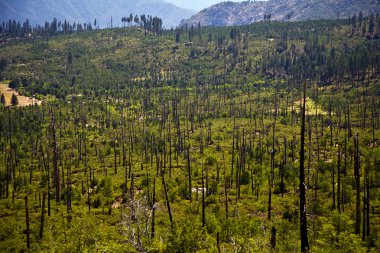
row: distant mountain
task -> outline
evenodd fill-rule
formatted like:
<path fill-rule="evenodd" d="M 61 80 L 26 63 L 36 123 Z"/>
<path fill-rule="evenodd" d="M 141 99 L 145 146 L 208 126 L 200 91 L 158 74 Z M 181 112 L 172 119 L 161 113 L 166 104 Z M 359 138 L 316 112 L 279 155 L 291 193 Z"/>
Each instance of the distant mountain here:
<path fill-rule="evenodd" d="M 336 19 L 338 16 L 342 18 L 352 15 L 361 11 L 366 15 L 373 13 L 380 13 L 380 0 L 280 0 L 258 1 L 248 1 L 242 2 L 225 2 L 217 4 L 203 10 L 189 19 L 181 21 L 181 25 L 190 24 L 198 24 L 199 22 L 203 25 L 214 26 L 229 26 L 249 24 L 263 19 L 264 15 L 271 14 L 271 20 L 290 20 L 294 21 L 298 20 L 321 19 Z"/>
<path fill-rule="evenodd" d="M 28 18 L 32 24 L 44 24 L 45 21 L 50 21 L 56 18 L 59 20 L 66 20 L 72 22 L 88 23 L 89 22 L 93 23 L 96 18 L 100 27 L 110 26 L 111 16 L 113 20 L 113 25 L 121 25 L 121 17 L 127 16 L 131 13 L 139 15 L 144 14 L 156 16 L 162 18 L 165 27 L 177 26 L 182 19 L 190 17 L 195 12 L 187 9 L 180 8 L 163 0 L 0 0 L 0 22 L 7 21 L 12 19 L 23 21 Z"/>
<path fill-rule="evenodd" d="M 199 11 L 210 6 L 224 1 L 220 0 L 164 0 L 167 2 L 172 3 L 179 7 L 194 10 Z M 243 2 L 240 0 L 236 0 L 233 2 Z"/>

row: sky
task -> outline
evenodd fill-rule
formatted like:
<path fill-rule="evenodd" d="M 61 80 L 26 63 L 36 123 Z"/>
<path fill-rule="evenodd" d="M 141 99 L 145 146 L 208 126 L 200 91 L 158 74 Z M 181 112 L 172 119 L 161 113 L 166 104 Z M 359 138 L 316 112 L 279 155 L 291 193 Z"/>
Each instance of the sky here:
<path fill-rule="evenodd" d="M 164 1 L 172 3 L 174 4 L 178 6 L 178 7 L 185 8 L 197 11 L 199 11 L 210 6 L 220 2 L 223 2 L 223 0 L 166 0 Z M 231 0 L 237 2 L 243 2 L 241 1 L 235 0 Z M 228 0 L 224 0 L 226 1 Z"/>

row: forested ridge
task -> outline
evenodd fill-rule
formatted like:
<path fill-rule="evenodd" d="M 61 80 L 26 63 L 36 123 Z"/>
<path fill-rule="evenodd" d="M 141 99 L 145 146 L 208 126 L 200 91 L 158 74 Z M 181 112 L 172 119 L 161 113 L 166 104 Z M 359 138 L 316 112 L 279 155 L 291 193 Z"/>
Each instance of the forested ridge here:
<path fill-rule="evenodd" d="M 3 83 L 23 95 L 41 100 L 41 105 L 25 106 L 0 103 L 0 251 L 12 252 L 231 252 L 377 252 L 380 247 L 380 163 L 379 159 L 380 113 L 380 63 L 379 16 L 366 17 L 359 13 L 347 20 L 325 20 L 294 22 L 273 22 L 269 20 L 241 27 L 210 27 L 190 26 L 169 30 L 146 30 L 144 26 L 39 35 L 23 38 L 3 33 L 0 46 L 0 77 Z"/>

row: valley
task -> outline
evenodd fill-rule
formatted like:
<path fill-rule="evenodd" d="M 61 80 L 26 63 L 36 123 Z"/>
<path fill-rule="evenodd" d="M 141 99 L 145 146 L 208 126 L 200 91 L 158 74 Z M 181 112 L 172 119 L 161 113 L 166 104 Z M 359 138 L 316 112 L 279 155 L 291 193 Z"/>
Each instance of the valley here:
<path fill-rule="evenodd" d="M 37 106 L 0 106 L 0 252 L 378 252 L 380 247 L 380 147 L 380 42 L 377 36 L 380 30 L 376 16 L 362 18 L 361 23 L 350 20 L 314 20 L 291 22 L 260 22 L 248 25 L 227 27 L 180 27 L 155 33 L 140 27 L 101 29 L 28 38 L 6 38 L 0 48 L 1 77 L 4 84 L 11 84 L 26 97 L 33 96 L 42 102 Z M 9 95 L 8 87 L 2 84 L 2 91 Z"/>

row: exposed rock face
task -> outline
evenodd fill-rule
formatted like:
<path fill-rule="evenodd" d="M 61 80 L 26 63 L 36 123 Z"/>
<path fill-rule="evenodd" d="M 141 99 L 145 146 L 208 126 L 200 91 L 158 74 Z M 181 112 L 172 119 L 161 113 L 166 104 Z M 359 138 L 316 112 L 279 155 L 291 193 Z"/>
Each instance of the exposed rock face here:
<path fill-rule="evenodd" d="M 278 20 L 282 21 L 289 20 L 293 21 L 315 19 L 329 19 L 344 18 L 359 13 L 361 10 L 365 16 L 375 13 L 380 13 L 380 0 L 270 0 L 268 1 L 256 1 L 234 2 L 225 2 L 215 5 L 203 10 L 189 19 L 181 21 L 181 25 L 193 25 L 200 23 L 204 26 L 230 26 L 250 24 L 264 19 L 264 15 L 271 15 L 271 20 Z"/>

